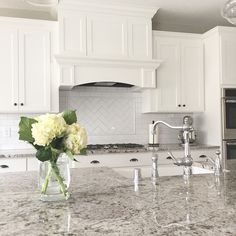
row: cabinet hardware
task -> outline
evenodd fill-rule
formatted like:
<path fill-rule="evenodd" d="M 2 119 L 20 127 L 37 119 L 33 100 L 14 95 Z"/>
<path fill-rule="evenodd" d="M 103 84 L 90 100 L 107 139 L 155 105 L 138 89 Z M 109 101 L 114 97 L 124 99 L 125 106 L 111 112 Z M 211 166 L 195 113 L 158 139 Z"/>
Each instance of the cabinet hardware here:
<path fill-rule="evenodd" d="M 25 104 L 21 103 L 19 104 L 22 106 Z"/>
<path fill-rule="evenodd" d="M 204 155 L 200 155 L 199 158 L 206 158 L 208 156 Z"/>
<path fill-rule="evenodd" d="M 7 165 L 2 164 L 4 165 L 0 165 L 0 168 L 9 168 L 9 166 Z"/>
<path fill-rule="evenodd" d="M 97 160 L 94 160 L 89 163 L 91 164 L 97 164 L 101 163 Z"/>
<path fill-rule="evenodd" d="M 186 107 L 185 103 L 184 105 L 183 103 L 183 107 Z"/>
<path fill-rule="evenodd" d="M 173 159 L 169 156 L 167 156 L 166 159 L 171 160 L 169 159 Z"/>
<path fill-rule="evenodd" d="M 14 106 L 17 106 L 17 103 L 14 103 Z"/>
<path fill-rule="evenodd" d="M 138 159 L 137 158 L 134 158 L 130 159 L 130 162 L 138 162 Z"/>
<path fill-rule="evenodd" d="M 178 107 L 181 107 L 181 104 L 178 104 Z"/>

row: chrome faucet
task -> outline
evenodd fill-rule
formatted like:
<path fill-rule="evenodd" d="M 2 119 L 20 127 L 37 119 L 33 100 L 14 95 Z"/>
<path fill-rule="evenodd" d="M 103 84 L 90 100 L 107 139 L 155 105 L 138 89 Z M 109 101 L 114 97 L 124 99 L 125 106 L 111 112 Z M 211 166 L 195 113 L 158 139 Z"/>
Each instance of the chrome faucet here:
<path fill-rule="evenodd" d="M 153 133 L 155 133 L 156 127 L 161 124 L 162 124 L 172 129 L 178 129 L 183 131 L 184 145 L 184 157 L 182 158 L 175 158 L 171 152 L 169 154 L 172 159 L 173 159 L 174 163 L 175 164 L 179 166 L 183 166 L 183 173 L 185 177 L 189 177 L 192 173 L 192 169 L 193 159 L 192 159 L 190 151 L 189 138 L 190 133 L 193 129 L 192 125 L 193 121 L 192 117 L 188 116 L 185 116 L 183 119 L 183 125 L 181 126 L 173 126 L 163 121 L 156 121 L 153 125 Z"/>
<path fill-rule="evenodd" d="M 151 179 L 153 184 L 156 185 L 158 184 L 158 180 L 159 176 L 158 171 L 157 165 L 158 167 L 157 161 L 158 163 L 158 158 L 157 154 L 154 154 L 153 152 L 152 159 L 152 168 Z"/>
<path fill-rule="evenodd" d="M 220 152 L 218 149 L 216 152 L 216 156 L 215 161 L 213 158 L 205 156 L 203 157 L 207 159 L 208 162 L 209 160 L 212 165 L 214 170 L 215 177 L 216 176 L 220 176 L 223 171 L 222 166 L 222 161 L 220 156 Z"/>

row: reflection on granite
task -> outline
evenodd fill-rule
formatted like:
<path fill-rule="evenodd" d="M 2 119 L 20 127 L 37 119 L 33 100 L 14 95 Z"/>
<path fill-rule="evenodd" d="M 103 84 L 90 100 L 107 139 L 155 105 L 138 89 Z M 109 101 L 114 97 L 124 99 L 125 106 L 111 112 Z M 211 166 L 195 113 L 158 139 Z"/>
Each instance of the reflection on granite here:
<path fill-rule="evenodd" d="M 151 235 L 169 236 L 186 235 L 205 235 L 218 236 L 235 235 L 236 229 L 236 172 L 226 173 L 225 178 L 217 179 L 212 175 L 193 176 L 189 184 L 185 184 L 182 177 L 161 177 L 159 186 L 152 186 L 150 179 L 143 180 L 139 186 L 134 187 L 132 180 L 123 178 L 108 168 L 90 168 L 86 169 L 74 169 L 72 173 L 71 197 L 67 202 L 47 203 L 39 201 L 39 193 L 37 187 L 37 172 L 0 174 L 0 199 L 1 203 L 0 207 L 1 213 L 0 222 L 1 236 L 10 235 L 105 235 L 132 235 L 136 236 Z"/>

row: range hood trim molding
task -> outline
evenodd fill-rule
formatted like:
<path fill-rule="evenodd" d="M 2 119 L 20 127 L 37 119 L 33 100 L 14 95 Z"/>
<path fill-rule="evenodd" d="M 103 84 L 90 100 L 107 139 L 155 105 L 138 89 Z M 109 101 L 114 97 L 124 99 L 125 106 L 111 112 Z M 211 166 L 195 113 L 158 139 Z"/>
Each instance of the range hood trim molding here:
<path fill-rule="evenodd" d="M 67 10 L 77 10 L 85 12 L 101 13 L 105 13 L 109 12 L 109 14 L 114 14 L 136 16 L 136 15 L 146 17 L 150 17 L 152 18 L 159 9 L 159 6 L 156 4 L 151 4 L 147 3 L 147 0 L 139 1 L 139 4 L 135 4 L 135 2 L 130 3 L 132 2 L 128 1 L 124 2 L 117 1 L 114 3 L 109 2 L 109 3 L 103 0 L 88 1 L 82 0 L 69 0 L 65 1 L 63 0 L 59 3 L 58 8 L 60 11 Z"/>
<path fill-rule="evenodd" d="M 128 67 L 126 68 L 130 67 L 141 68 L 139 67 L 148 68 L 153 68 L 157 69 L 160 65 L 162 61 L 163 60 L 153 60 L 155 59 L 149 60 L 141 60 L 121 59 L 114 59 L 98 58 L 94 58 L 88 57 L 90 58 L 82 57 L 66 56 L 59 54 L 61 55 L 55 55 L 55 57 L 58 63 L 62 65 L 63 64 L 75 65 L 92 66 L 97 66 L 116 67 L 123 67 L 121 68 Z"/>
<path fill-rule="evenodd" d="M 55 57 L 60 66 L 60 79 L 61 77 L 60 86 L 61 89 L 72 89 L 73 87 L 87 83 L 96 82 L 111 82 L 128 83 L 141 88 L 156 88 L 156 69 L 160 66 L 161 62 L 160 60 L 124 60 L 92 58 L 73 57 L 57 55 Z M 115 75 L 120 74 L 120 76 L 115 79 L 105 79 L 111 77 L 111 73 Z M 82 75 L 77 75 L 76 71 L 80 71 L 81 70 L 83 71 Z M 125 75 L 128 70 L 131 73 L 127 76 Z M 94 71 L 94 76 L 91 76 L 92 70 Z M 106 78 L 104 79 L 98 79 L 100 78 Z M 108 74 L 105 73 L 108 72 Z"/>

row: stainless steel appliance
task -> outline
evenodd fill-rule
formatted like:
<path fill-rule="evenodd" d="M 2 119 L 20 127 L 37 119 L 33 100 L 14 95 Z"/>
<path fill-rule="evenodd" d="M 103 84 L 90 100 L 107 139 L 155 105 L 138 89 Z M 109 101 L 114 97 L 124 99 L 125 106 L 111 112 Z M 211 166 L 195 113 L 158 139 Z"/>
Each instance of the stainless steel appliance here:
<path fill-rule="evenodd" d="M 236 139 L 234 140 L 223 140 L 223 154 L 225 158 L 225 162 L 224 164 L 226 169 L 236 169 Z"/>
<path fill-rule="evenodd" d="M 224 88 L 223 91 L 222 96 L 223 94 L 222 101 L 222 108 L 223 132 L 223 139 L 225 140 L 232 139 L 236 139 L 236 88 L 234 89 L 230 88 Z"/>
<path fill-rule="evenodd" d="M 224 160 L 224 164 L 225 168 L 230 169 L 235 169 L 236 167 L 236 88 L 224 88 L 222 91 L 222 134 L 223 138 L 222 143 L 223 152 Z"/>

